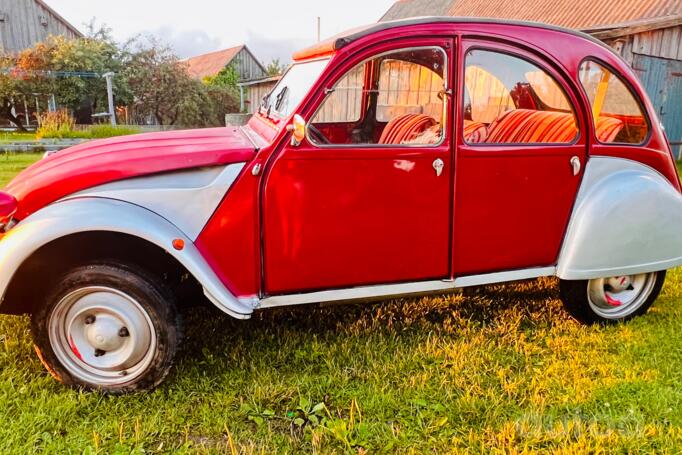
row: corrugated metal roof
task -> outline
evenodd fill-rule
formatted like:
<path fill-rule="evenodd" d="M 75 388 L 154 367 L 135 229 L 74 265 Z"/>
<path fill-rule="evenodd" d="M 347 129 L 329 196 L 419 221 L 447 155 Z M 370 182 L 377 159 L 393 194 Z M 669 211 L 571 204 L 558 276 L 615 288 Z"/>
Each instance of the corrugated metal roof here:
<path fill-rule="evenodd" d="M 452 6 L 453 0 L 398 0 L 379 21 L 387 21 L 401 19 L 409 17 L 426 16 L 441 16 L 448 15 L 448 11 Z"/>
<path fill-rule="evenodd" d="M 400 0 L 391 7 L 382 20 L 386 20 L 417 16 L 445 14 L 451 16 L 499 18 L 541 22 L 576 29 L 583 29 L 638 20 L 645 18 L 652 18 L 682 14 L 682 1 L 678 0 L 509 0 L 449 0 L 449 7 L 443 12 L 438 11 L 440 0 L 429 2 L 422 0 Z"/>
<path fill-rule="evenodd" d="M 208 76 L 214 76 L 224 69 L 245 46 L 243 44 L 235 47 L 230 48 L 197 56 L 187 59 L 188 69 L 189 73 L 196 79 L 202 79 Z"/>

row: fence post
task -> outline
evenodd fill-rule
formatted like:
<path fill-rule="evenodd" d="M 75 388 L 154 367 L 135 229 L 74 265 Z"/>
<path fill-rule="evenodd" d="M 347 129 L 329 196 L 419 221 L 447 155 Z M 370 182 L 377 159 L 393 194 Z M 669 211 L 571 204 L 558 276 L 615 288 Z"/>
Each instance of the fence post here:
<path fill-rule="evenodd" d="M 109 110 L 109 114 L 112 126 L 116 126 L 116 119 L 114 103 L 113 94 L 113 86 L 112 81 L 114 74 L 113 72 L 109 72 L 102 75 L 106 80 Z"/>

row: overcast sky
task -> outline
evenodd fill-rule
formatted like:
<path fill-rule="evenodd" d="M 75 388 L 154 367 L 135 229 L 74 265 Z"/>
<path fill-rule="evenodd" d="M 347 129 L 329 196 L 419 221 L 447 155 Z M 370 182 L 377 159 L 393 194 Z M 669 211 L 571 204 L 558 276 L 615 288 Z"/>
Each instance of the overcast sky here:
<path fill-rule="evenodd" d="M 246 43 L 259 59 L 267 63 L 274 57 L 288 62 L 292 52 L 315 42 L 317 33 L 316 18 L 321 17 L 323 39 L 350 28 L 377 21 L 389 8 L 394 0 L 291 0 L 287 1 L 275 0 L 218 1 L 200 0 L 45 0 L 49 5 L 80 30 L 85 31 L 84 25 L 96 17 L 97 23 L 104 23 L 111 27 L 117 40 L 122 41 L 139 34 L 154 34 L 170 44 L 181 57 L 187 57 Z"/>

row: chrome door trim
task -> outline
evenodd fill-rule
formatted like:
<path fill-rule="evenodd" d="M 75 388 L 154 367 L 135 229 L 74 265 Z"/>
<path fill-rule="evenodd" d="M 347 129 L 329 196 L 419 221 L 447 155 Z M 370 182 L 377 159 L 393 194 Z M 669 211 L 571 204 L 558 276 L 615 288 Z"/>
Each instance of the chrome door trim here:
<path fill-rule="evenodd" d="M 455 287 L 459 288 L 489 284 L 523 280 L 550 276 L 554 276 L 556 272 L 556 266 L 550 266 L 548 267 L 542 267 L 508 271 L 498 272 L 486 274 L 466 276 L 455 279 Z"/>
<path fill-rule="evenodd" d="M 260 309 L 316 303 L 335 302 L 380 299 L 442 292 L 446 293 L 465 287 L 536 278 L 546 276 L 554 276 L 556 268 L 552 267 L 533 268 L 462 277 L 452 280 L 437 280 L 355 287 L 333 290 L 328 290 L 306 293 L 280 295 L 272 296 L 260 300 L 255 308 Z"/>

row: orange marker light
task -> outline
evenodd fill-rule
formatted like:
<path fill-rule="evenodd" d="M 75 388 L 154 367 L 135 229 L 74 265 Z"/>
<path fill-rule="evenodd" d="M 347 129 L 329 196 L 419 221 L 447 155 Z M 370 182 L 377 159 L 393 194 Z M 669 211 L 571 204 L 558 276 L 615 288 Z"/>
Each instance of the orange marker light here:
<path fill-rule="evenodd" d="M 174 239 L 172 242 L 172 244 L 175 249 L 179 251 L 184 249 L 185 245 L 185 243 L 183 239 Z"/>

